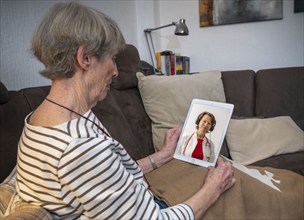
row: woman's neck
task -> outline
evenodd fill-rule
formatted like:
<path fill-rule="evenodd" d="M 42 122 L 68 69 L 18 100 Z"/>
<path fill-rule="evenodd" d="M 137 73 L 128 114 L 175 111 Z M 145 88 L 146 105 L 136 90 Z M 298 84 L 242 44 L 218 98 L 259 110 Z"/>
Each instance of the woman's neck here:
<path fill-rule="evenodd" d="M 90 108 L 87 101 L 86 96 L 83 91 L 85 90 L 81 88 L 81 87 L 69 79 L 65 79 L 61 80 L 55 80 L 52 82 L 52 86 L 49 94 L 47 98 L 72 110 L 79 113 L 79 114 L 83 114 L 87 112 Z"/>
<path fill-rule="evenodd" d="M 196 134 L 198 139 L 203 139 L 205 137 L 205 133 L 203 132 L 201 132 L 197 131 Z"/>

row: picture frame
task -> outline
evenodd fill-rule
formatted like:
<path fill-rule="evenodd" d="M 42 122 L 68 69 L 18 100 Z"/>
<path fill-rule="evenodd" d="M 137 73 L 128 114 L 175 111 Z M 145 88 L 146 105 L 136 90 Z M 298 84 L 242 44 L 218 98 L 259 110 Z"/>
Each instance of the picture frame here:
<path fill-rule="evenodd" d="M 204 27 L 211 26 L 231 24 L 250 22 L 262 21 L 282 19 L 283 17 L 283 4 L 282 0 L 225 0 L 199 0 L 200 27 Z"/>
<path fill-rule="evenodd" d="M 294 13 L 297 13 L 304 12 L 304 1 L 302 0 L 294 0 Z"/>

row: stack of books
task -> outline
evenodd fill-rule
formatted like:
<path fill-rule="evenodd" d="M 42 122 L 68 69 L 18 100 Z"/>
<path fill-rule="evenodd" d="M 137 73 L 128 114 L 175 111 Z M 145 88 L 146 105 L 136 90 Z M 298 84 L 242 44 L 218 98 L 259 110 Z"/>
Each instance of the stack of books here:
<path fill-rule="evenodd" d="M 156 52 L 157 69 L 163 74 L 168 76 L 173 75 L 189 74 L 190 72 L 190 57 L 188 56 L 184 56 L 178 55 L 172 52 L 173 51 L 165 50 L 167 51 Z"/>

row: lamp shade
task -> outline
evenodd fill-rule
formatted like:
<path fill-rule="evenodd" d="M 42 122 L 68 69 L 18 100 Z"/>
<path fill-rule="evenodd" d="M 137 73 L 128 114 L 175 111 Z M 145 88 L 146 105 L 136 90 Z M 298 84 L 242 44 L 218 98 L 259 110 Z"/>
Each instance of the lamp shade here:
<path fill-rule="evenodd" d="M 176 27 L 175 31 L 175 35 L 184 36 L 189 35 L 189 31 L 188 28 L 185 23 L 185 19 L 180 19 L 180 22 L 178 23 L 174 23 L 174 24 Z"/>

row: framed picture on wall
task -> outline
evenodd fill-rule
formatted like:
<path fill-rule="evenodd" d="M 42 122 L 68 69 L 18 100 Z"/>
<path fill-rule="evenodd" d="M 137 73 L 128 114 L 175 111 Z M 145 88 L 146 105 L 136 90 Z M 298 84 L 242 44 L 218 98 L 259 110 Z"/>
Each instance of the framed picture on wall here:
<path fill-rule="evenodd" d="M 300 12 L 304 12 L 304 0 L 294 0 L 294 12 L 296 13 Z"/>
<path fill-rule="evenodd" d="M 282 0 L 199 0 L 200 26 L 201 27 L 230 24 L 249 22 L 262 21 L 279 19 L 283 19 L 283 9 Z M 304 1 L 302 0 L 295 0 L 298 1 Z"/>

